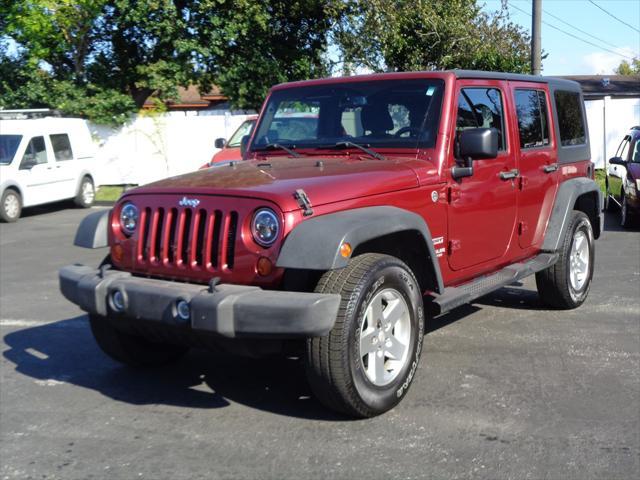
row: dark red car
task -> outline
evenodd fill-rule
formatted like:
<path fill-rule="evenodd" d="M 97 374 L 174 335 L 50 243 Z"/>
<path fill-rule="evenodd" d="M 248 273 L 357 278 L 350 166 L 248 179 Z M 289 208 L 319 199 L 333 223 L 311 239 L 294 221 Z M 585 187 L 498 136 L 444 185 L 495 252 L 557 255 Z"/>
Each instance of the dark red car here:
<path fill-rule="evenodd" d="M 232 135 L 228 142 L 223 138 L 216 138 L 214 147 L 221 150 L 214 154 L 210 161 L 200 167 L 200 169 L 208 168 L 217 163 L 220 163 L 232 161 L 238 161 L 242 159 L 241 148 L 241 143 L 243 138 L 250 135 L 258 117 L 257 115 L 250 115 L 245 119 Z"/>
<path fill-rule="evenodd" d="M 609 165 L 606 172 L 606 186 L 607 190 L 605 204 L 610 211 L 619 206 L 620 214 L 620 224 L 624 227 L 628 227 L 637 221 L 640 211 L 640 126 L 636 126 L 624 137 L 618 148 L 614 157 L 609 160 Z"/>
<path fill-rule="evenodd" d="M 576 308 L 587 299 L 594 268 L 595 242 L 602 229 L 602 195 L 595 181 L 581 89 L 577 83 L 557 78 L 470 71 L 395 73 L 280 84 L 271 90 L 245 150 L 245 161 L 191 173 L 125 192 L 110 213 L 96 212 L 82 222 L 75 237 L 77 246 L 110 248 L 100 268 L 72 264 L 59 273 L 62 294 L 86 311 L 97 343 L 111 357 L 130 365 L 159 365 L 178 359 L 193 345 L 252 355 L 279 353 L 303 358 L 309 381 L 317 398 L 329 407 L 352 416 L 367 417 L 387 411 L 403 399 L 419 365 L 425 321 L 534 273 L 541 301 L 555 309 Z"/>

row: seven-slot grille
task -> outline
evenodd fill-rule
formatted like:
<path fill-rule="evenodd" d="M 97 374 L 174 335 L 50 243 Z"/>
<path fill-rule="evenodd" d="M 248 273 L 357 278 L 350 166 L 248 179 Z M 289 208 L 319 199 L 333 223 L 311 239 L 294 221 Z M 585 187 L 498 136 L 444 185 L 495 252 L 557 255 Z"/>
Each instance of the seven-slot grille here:
<path fill-rule="evenodd" d="M 238 225 L 238 213 L 234 211 L 211 210 L 192 208 L 154 208 L 146 207 L 141 210 L 140 227 L 136 255 L 138 263 L 192 269 L 203 269 L 214 271 L 233 268 L 235 244 Z"/>

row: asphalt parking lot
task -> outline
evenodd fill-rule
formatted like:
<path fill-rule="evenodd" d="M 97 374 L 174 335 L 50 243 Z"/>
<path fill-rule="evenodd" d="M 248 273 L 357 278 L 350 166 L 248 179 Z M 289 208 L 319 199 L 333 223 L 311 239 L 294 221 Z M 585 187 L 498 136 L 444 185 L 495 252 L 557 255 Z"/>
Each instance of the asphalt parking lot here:
<path fill-rule="evenodd" d="M 532 278 L 519 286 L 509 287 L 429 323 L 421 364 L 410 392 L 398 408 L 376 419 L 355 421 L 332 415 L 311 398 L 299 361 L 282 359 L 248 360 L 195 350 L 179 363 L 163 370 L 139 371 L 128 369 L 107 358 L 96 346 L 83 313 L 59 295 L 56 269 L 72 262 L 96 265 L 106 253 L 72 247 L 74 229 L 86 211 L 57 206 L 31 211 L 16 224 L 0 224 L 0 324 L 2 343 L 0 406 L 0 478 L 124 479 L 241 478 L 385 478 L 579 479 L 632 479 L 640 473 L 640 231 L 620 231 L 613 217 L 607 218 L 607 230 L 597 243 L 596 268 L 590 297 L 581 308 L 568 312 L 548 311 L 539 305 Z"/>

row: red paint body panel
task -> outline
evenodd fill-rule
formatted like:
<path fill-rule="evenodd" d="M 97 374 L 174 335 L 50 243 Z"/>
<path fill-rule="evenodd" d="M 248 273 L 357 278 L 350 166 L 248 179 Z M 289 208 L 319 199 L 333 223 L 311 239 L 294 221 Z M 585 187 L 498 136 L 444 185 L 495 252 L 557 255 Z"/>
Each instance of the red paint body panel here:
<path fill-rule="evenodd" d="M 116 267 L 144 275 L 206 283 L 211 277 L 220 277 L 223 282 L 278 288 L 282 279 L 283 269 L 276 269 L 267 277 L 257 276 L 256 265 L 259 256 L 265 256 L 275 263 L 284 238 L 301 222 L 306 220 L 293 193 L 304 188 L 313 206 L 313 218 L 342 210 L 389 204 L 419 214 L 429 226 L 445 286 L 456 285 L 539 253 L 559 182 L 588 174 L 589 160 L 563 165 L 554 173 L 542 174 L 543 167 L 557 162 L 555 130 L 551 122 L 549 130 L 551 144 L 544 148 L 520 150 L 514 95 L 515 86 L 545 91 L 550 109 L 551 99 L 546 84 L 482 79 L 457 80 L 452 72 L 385 74 L 299 82 L 275 86 L 272 90 L 319 84 L 397 79 L 438 78 L 445 82 L 438 133 L 434 149 L 377 149 L 387 160 L 372 159 L 359 151 L 312 150 L 296 149 L 303 157 L 294 158 L 281 151 L 247 152 L 247 160 L 232 166 L 224 165 L 161 181 L 127 192 L 113 211 L 110 245 L 121 245 L 124 255 Z M 501 91 L 505 114 L 506 149 L 495 159 L 474 161 L 474 175 L 460 180 L 451 178 L 451 167 L 455 165 L 454 147 L 458 94 L 463 86 L 493 86 Z M 250 227 L 253 212 L 262 206 L 270 206 L 281 217 L 283 228 L 279 238 L 270 248 L 264 248 L 253 242 Z M 130 238 L 124 237 L 118 224 L 119 209 L 124 201 L 134 201 L 149 218 L 148 238 L 138 232 Z M 168 211 L 177 217 L 202 237 L 169 238 L 162 225 L 171 222 Z M 179 207 L 178 203 L 183 197 L 196 198 L 201 202 L 196 208 Z M 500 179 L 500 173 L 518 168 L 521 174 L 513 182 Z M 234 230 L 229 212 L 237 213 L 237 224 Z M 259 129 L 259 119 L 253 134 Z"/>

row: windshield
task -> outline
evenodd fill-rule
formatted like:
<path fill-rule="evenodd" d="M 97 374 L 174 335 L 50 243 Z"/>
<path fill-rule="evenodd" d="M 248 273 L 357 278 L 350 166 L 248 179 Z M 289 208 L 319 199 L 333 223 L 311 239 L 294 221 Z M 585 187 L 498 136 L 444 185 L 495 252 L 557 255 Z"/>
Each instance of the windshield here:
<path fill-rule="evenodd" d="M 18 147 L 22 138 L 22 135 L 0 135 L 0 164 L 7 165 L 11 163 L 14 157 Z"/>
<path fill-rule="evenodd" d="M 268 101 L 252 144 L 252 150 L 259 150 L 272 143 L 300 148 L 329 147 L 341 142 L 350 142 L 377 148 L 427 148 L 435 146 L 444 82 L 437 79 L 420 79 L 416 80 L 392 80 L 344 83 L 292 88 L 274 91 Z"/>
<path fill-rule="evenodd" d="M 241 146 L 241 141 L 244 136 L 251 134 L 252 128 L 255 124 L 257 120 L 245 120 L 240 126 L 234 133 L 230 139 L 227 145 L 228 148 L 237 148 Z"/>
<path fill-rule="evenodd" d="M 635 140 L 635 145 L 633 154 L 631 158 L 631 162 L 636 163 L 640 163 L 640 138 L 639 138 Z"/>

